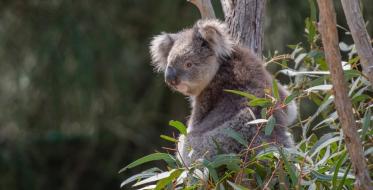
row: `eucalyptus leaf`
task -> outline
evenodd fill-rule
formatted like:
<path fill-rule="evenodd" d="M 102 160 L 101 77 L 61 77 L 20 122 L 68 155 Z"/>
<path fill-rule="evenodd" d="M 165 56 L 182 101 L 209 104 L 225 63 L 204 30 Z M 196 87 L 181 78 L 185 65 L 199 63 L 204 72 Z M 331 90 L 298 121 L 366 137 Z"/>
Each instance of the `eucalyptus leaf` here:
<path fill-rule="evenodd" d="M 267 124 L 265 128 L 265 134 L 266 136 L 270 136 L 272 133 L 274 126 L 275 128 L 276 121 L 275 117 L 273 115 L 269 117 Z"/>
<path fill-rule="evenodd" d="M 187 135 L 187 131 L 186 128 L 187 128 L 182 122 L 178 121 L 171 120 L 169 123 L 169 125 L 177 129 L 181 134 L 186 135 Z"/>
<path fill-rule="evenodd" d="M 120 173 L 128 169 L 130 169 L 137 166 L 141 165 L 148 162 L 159 160 L 163 160 L 169 163 L 171 162 L 175 162 L 175 158 L 169 154 L 163 153 L 154 153 L 149 155 L 148 155 L 136 160 L 120 170 L 119 173 Z"/>
<path fill-rule="evenodd" d="M 227 89 L 223 91 L 235 94 L 245 97 L 251 100 L 256 99 L 258 98 L 256 96 L 249 93 L 235 90 L 229 90 Z"/>

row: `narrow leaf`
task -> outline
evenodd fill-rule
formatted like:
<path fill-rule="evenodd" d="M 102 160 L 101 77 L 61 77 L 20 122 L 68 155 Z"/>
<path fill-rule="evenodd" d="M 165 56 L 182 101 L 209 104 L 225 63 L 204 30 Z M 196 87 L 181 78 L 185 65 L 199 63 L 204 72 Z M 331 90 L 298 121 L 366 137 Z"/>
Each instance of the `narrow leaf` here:
<path fill-rule="evenodd" d="M 128 184 L 134 181 L 140 180 L 142 179 L 151 177 L 159 173 L 160 171 L 160 169 L 156 168 L 151 168 L 151 169 L 144 171 L 139 174 L 134 175 L 128 178 L 124 181 L 121 183 L 120 187 L 123 187 Z"/>
<path fill-rule="evenodd" d="M 254 107 L 258 106 L 265 107 L 271 104 L 271 101 L 269 99 L 263 98 L 256 98 L 258 99 L 254 99 L 248 102 L 249 106 L 253 106 Z"/>
<path fill-rule="evenodd" d="M 239 95 L 247 98 L 251 100 L 253 99 L 257 99 L 257 98 L 256 96 L 249 93 L 235 90 L 225 90 L 223 91 Z"/>
<path fill-rule="evenodd" d="M 177 141 L 178 143 L 178 140 L 169 136 L 165 135 L 160 135 L 161 138 L 168 141 L 176 143 Z"/>
<path fill-rule="evenodd" d="M 171 170 L 171 171 L 164 172 L 145 179 L 134 184 L 132 187 L 143 185 L 148 183 L 158 181 L 162 179 L 166 178 L 170 176 L 172 172 L 176 171 L 175 170 Z"/>
<path fill-rule="evenodd" d="M 296 174 L 296 173 L 293 168 L 289 162 L 282 149 L 279 149 L 280 154 L 284 161 L 285 167 L 287 169 L 291 179 L 293 183 L 293 184 L 297 184 L 298 182 L 298 178 Z"/>
<path fill-rule="evenodd" d="M 338 185 L 337 190 L 342 190 L 343 188 L 344 183 L 347 177 L 352 164 L 350 163 L 347 168 L 343 177 L 340 183 L 339 182 L 339 187 Z"/>
<path fill-rule="evenodd" d="M 371 111 L 372 110 L 368 109 L 365 114 L 363 119 L 362 132 L 362 140 L 364 140 L 369 127 L 371 126 Z"/>
<path fill-rule="evenodd" d="M 308 94 L 309 93 L 313 91 L 327 91 L 331 90 L 333 86 L 329 84 L 325 84 L 327 85 L 320 85 L 309 88 L 305 90 Z"/>
<path fill-rule="evenodd" d="M 249 190 L 249 189 L 242 186 L 229 181 L 227 181 L 229 185 L 234 189 L 232 190 Z"/>
<path fill-rule="evenodd" d="M 296 98 L 298 94 L 297 93 L 293 93 L 291 94 L 285 98 L 284 102 L 285 104 L 289 104 L 294 98 Z"/>
<path fill-rule="evenodd" d="M 273 115 L 269 117 L 267 124 L 265 128 L 265 134 L 266 136 L 270 136 L 276 123 L 276 120 L 273 116 Z"/>
<path fill-rule="evenodd" d="M 179 121 L 171 120 L 169 123 L 169 125 L 177 129 L 181 134 L 186 135 L 187 135 L 187 132 L 186 127 L 183 123 Z"/>
<path fill-rule="evenodd" d="M 234 139 L 241 144 L 246 147 L 248 146 L 248 142 L 245 140 L 241 134 L 237 132 L 232 129 L 229 128 L 225 130 L 225 131 L 229 137 L 233 138 Z"/>
<path fill-rule="evenodd" d="M 155 190 L 160 190 L 165 189 L 166 186 L 171 183 L 178 178 L 183 171 L 182 169 L 178 169 L 174 171 L 169 175 L 169 176 L 165 178 L 160 180 L 157 182 Z"/>
<path fill-rule="evenodd" d="M 266 119 L 256 119 L 254 120 L 253 120 L 247 123 L 247 125 L 256 124 L 265 123 L 269 121 Z"/>
<path fill-rule="evenodd" d="M 273 79 L 272 84 L 272 91 L 273 95 L 276 99 L 277 100 L 278 100 L 279 102 L 280 98 L 278 87 L 278 84 L 276 80 L 277 79 Z"/>
<path fill-rule="evenodd" d="M 131 163 L 125 167 L 120 170 L 119 173 L 123 172 L 124 171 L 148 162 L 159 160 L 163 160 L 167 162 L 173 162 L 176 160 L 171 155 L 164 153 L 154 153 L 149 155 L 148 155 L 137 160 Z"/>

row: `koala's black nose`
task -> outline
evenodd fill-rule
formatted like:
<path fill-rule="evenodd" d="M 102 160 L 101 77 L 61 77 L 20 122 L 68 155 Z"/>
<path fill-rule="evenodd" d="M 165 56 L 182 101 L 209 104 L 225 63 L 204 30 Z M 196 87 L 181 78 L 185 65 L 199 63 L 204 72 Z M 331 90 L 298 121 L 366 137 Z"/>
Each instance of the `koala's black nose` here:
<path fill-rule="evenodd" d="M 166 82 L 174 86 L 178 84 L 179 82 L 177 75 L 176 69 L 172 67 L 167 67 L 165 73 L 165 78 Z"/>

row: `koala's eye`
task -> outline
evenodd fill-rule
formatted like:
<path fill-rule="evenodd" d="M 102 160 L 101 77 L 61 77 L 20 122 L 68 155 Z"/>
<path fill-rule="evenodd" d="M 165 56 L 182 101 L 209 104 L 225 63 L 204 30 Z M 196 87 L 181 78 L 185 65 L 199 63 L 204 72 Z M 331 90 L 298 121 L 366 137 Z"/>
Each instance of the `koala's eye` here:
<path fill-rule="evenodd" d="M 191 62 L 187 62 L 185 65 L 186 68 L 188 68 L 192 67 L 193 64 Z"/>

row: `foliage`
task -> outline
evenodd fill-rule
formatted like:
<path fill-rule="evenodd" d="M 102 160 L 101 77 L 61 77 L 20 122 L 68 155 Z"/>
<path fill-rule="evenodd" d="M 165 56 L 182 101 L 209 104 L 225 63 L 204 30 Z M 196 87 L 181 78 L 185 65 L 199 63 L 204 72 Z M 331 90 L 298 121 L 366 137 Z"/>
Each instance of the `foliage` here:
<path fill-rule="evenodd" d="M 294 129 L 301 129 L 299 136 L 299 141 L 294 148 L 276 148 L 269 143 L 265 143 L 259 146 L 264 150 L 257 151 L 258 147 L 253 147 L 251 141 L 255 139 L 243 139 L 241 135 L 231 130 L 225 131 L 229 136 L 245 146 L 245 150 L 238 154 L 228 154 L 218 155 L 211 160 L 201 159 L 189 166 L 184 165 L 178 156 L 172 158 L 172 163 L 169 159 L 166 169 L 153 168 L 131 177 L 122 183 L 122 187 L 130 185 L 135 188 L 146 189 L 228 189 L 243 190 L 249 187 L 259 189 L 353 189 L 354 177 L 351 170 L 351 164 L 347 153 L 339 120 L 333 104 L 332 86 L 330 80 L 330 74 L 324 56 L 314 18 L 306 18 L 306 45 L 300 44 L 288 46 L 294 51 L 288 55 L 273 55 L 266 64 L 275 64 L 282 68 L 275 73 L 275 77 L 285 77 L 290 81 L 288 85 L 292 93 L 283 100 L 279 98 L 277 80 L 273 81 L 272 89 L 265 89 L 267 95 L 262 99 L 246 92 L 237 91 L 233 89 L 227 89 L 226 92 L 233 93 L 247 98 L 249 106 L 262 106 L 262 113 L 261 118 L 256 118 L 248 124 L 252 127 L 257 127 L 257 131 L 264 130 L 266 135 L 270 135 L 276 122 L 272 114 L 274 109 L 285 107 L 291 100 L 295 100 L 302 110 L 302 102 L 306 100 L 310 101 L 318 107 L 310 116 L 300 115 L 297 120 L 290 128 Z M 370 173 L 373 174 L 372 160 L 373 146 L 372 108 L 373 110 L 372 88 L 361 72 L 358 58 L 353 45 L 347 45 L 341 41 L 340 47 L 346 61 L 342 63 L 349 91 L 349 95 L 353 103 L 354 114 L 356 121 L 359 125 L 359 134 L 363 141 L 364 151 L 369 163 Z M 158 153 L 139 159 L 125 168 L 135 165 L 144 160 L 158 160 L 163 159 Z M 173 154 L 178 155 L 178 150 Z"/>

